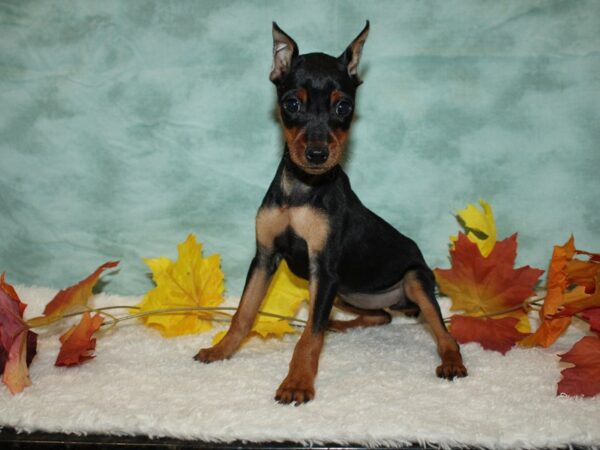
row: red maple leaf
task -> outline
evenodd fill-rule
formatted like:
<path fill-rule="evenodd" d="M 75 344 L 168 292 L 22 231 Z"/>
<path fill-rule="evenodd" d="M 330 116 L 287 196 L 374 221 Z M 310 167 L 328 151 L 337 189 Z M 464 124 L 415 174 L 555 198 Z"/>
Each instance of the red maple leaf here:
<path fill-rule="evenodd" d="M 98 330 L 103 321 L 103 317 L 99 313 L 92 317 L 89 312 L 85 312 L 79 324 L 72 327 L 65 333 L 60 338 L 62 345 L 55 363 L 56 366 L 66 366 L 77 365 L 94 357 L 93 352 L 95 350 L 96 340 L 92 338 L 93 333 Z"/>
<path fill-rule="evenodd" d="M 517 234 L 496 243 L 490 254 L 486 257 L 482 256 L 479 248 L 462 233 L 458 236 L 454 249 L 450 251 L 452 268 L 448 269 L 435 269 L 434 272 L 441 291 L 452 299 L 451 310 L 463 310 L 467 315 L 474 316 L 493 314 L 520 305 L 529 297 L 534 294 L 534 286 L 544 271 L 528 266 L 514 268 L 517 251 Z M 510 314 L 524 319 L 526 315 L 526 309 L 518 309 Z"/>
<path fill-rule="evenodd" d="M 557 394 L 565 394 L 571 396 L 576 396 L 580 395 L 589 397 L 597 395 L 600 391 L 600 337 L 594 336 L 586 336 L 579 341 L 566 353 L 560 356 L 562 362 L 567 362 L 575 365 L 575 367 L 565 369 L 561 371 L 563 378 L 558 384 Z"/>
<path fill-rule="evenodd" d="M 460 315 L 453 315 L 451 318 L 451 325 L 450 332 L 460 343 L 477 342 L 485 349 L 490 350 L 497 351 L 503 354 L 507 352 L 514 346 L 516 342 L 524 338 L 527 334 L 519 332 L 515 327 L 519 320 L 513 317 L 508 317 L 497 319 L 464 316 Z"/>
<path fill-rule="evenodd" d="M 585 320 L 589 322 L 590 326 L 590 330 L 600 335 L 600 308 L 592 308 L 582 312 L 581 315 Z"/>
<path fill-rule="evenodd" d="M 28 367 L 36 353 L 37 335 L 29 330 L 23 319 L 23 314 L 27 305 L 21 302 L 16 292 L 12 286 L 5 282 L 4 273 L 0 277 L 0 372 L 3 376 L 2 380 L 13 394 L 20 392 L 31 384 L 29 376 Z"/>
<path fill-rule="evenodd" d="M 33 359 L 37 353 L 37 340 L 38 334 L 29 330 L 28 331 L 27 335 L 26 354 L 26 366 L 29 367 Z M 5 350 L 3 346 L 0 344 L 0 375 L 2 375 L 4 371 L 5 364 L 8 362 L 9 352 Z"/>

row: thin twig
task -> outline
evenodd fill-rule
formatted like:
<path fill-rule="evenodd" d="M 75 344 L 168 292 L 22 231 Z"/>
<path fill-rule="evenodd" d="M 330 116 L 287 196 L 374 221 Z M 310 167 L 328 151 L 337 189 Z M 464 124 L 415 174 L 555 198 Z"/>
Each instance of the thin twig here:
<path fill-rule="evenodd" d="M 112 321 L 103 323 L 103 326 L 110 325 L 123 321 L 155 315 L 177 314 L 195 312 L 211 312 L 215 314 L 220 314 L 231 318 L 231 314 L 226 313 L 225 311 L 237 311 L 237 307 L 190 307 L 168 308 L 152 310 L 129 315 L 121 317 L 114 316 L 105 312 L 106 310 L 117 309 L 141 309 L 141 307 L 124 305 L 112 306 L 96 308 L 89 308 L 87 307 L 83 310 L 67 314 L 56 318 L 57 319 L 43 325 L 46 326 L 56 322 L 64 318 L 80 315 L 87 311 L 103 313 L 112 318 Z M 263 311 L 258 311 L 258 314 L 300 324 L 304 326 L 307 322 L 301 319 Z M 206 320 L 212 320 L 216 318 L 207 315 Z"/>
<path fill-rule="evenodd" d="M 534 306 L 538 306 L 541 301 L 542 303 L 546 296 L 537 296 L 529 299 L 518 305 L 498 311 L 493 312 L 484 314 L 477 316 L 478 318 L 492 317 L 509 313 L 515 311 L 523 309 L 532 308 Z M 451 317 L 447 317 L 443 319 L 444 323 L 450 323 Z"/>

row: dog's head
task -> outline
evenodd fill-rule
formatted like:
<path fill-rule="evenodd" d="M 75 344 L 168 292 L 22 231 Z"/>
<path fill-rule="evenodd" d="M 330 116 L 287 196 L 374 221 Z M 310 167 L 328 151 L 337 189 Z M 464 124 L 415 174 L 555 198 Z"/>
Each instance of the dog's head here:
<path fill-rule="evenodd" d="M 361 82 L 358 77 L 357 72 L 363 46 L 369 32 L 369 21 L 366 26 L 338 58 L 322 53 L 299 54 L 297 43 L 273 22 L 273 67 L 269 79 L 276 85 L 280 116 L 290 157 L 293 163 L 305 172 L 313 175 L 325 173 L 340 162 L 354 111 L 355 93 Z"/>

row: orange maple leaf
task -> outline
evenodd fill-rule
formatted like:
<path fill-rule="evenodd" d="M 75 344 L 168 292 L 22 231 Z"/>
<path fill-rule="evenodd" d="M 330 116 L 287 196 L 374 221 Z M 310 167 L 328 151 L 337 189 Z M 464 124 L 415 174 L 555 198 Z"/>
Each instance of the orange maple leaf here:
<path fill-rule="evenodd" d="M 565 369 L 561 371 L 563 378 L 558 384 L 557 394 L 565 394 L 571 396 L 594 396 L 600 393 L 600 337 L 586 336 L 576 343 L 567 353 L 560 355 L 562 362 L 573 363 L 575 367 Z"/>
<path fill-rule="evenodd" d="M 74 312 L 78 307 L 82 309 L 87 303 L 92 294 L 92 290 L 104 270 L 115 267 L 119 264 L 118 260 L 105 263 L 99 267 L 89 276 L 76 284 L 64 289 L 60 290 L 50 302 L 46 306 L 43 312 L 43 316 L 36 317 L 28 320 L 28 324 L 32 327 L 47 325 L 59 318 L 70 312 Z"/>
<path fill-rule="evenodd" d="M 563 246 L 554 246 L 553 254 L 551 259 L 548 273 L 546 297 L 539 314 L 541 322 L 539 328 L 533 333 L 518 344 L 526 347 L 537 346 L 549 347 L 567 329 L 571 322 L 571 316 L 581 311 L 600 306 L 600 290 L 598 286 L 600 282 L 600 261 L 597 254 L 576 250 L 574 242 L 574 237 L 572 236 Z M 577 255 L 588 255 L 589 259 L 584 261 L 573 258 Z M 570 287 L 576 285 L 574 289 Z"/>
<path fill-rule="evenodd" d="M 578 285 L 570 291 L 565 293 L 563 298 L 557 309 L 558 312 L 551 317 L 568 317 L 587 310 L 600 307 L 600 260 L 596 260 L 600 255 L 590 253 L 576 250 L 575 254 L 583 254 L 591 256 L 587 261 L 578 260 L 572 260 L 567 263 L 566 270 L 567 278 L 566 283 Z"/>
<path fill-rule="evenodd" d="M 543 274 L 543 270 L 526 266 L 515 269 L 514 265 L 517 252 L 517 235 L 515 234 L 497 243 L 487 257 L 483 257 L 477 246 L 471 242 L 464 234 L 460 233 L 454 248 L 450 252 L 452 269 L 435 269 L 434 272 L 441 291 L 452 299 L 451 311 L 462 310 L 469 316 L 478 316 L 494 314 L 521 305 L 529 297 L 534 294 L 534 287 L 539 278 Z M 528 331 L 527 312 L 524 307 L 498 317 L 512 316 L 520 320 L 526 326 L 516 327 L 523 331 Z"/>
<path fill-rule="evenodd" d="M 74 325 L 65 333 L 60 338 L 62 345 L 55 363 L 56 366 L 66 366 L 77 365 L 94 357 L 93 352 L 95 350 L 96 340 L 92 338 L 93 333 L 98 330 L 103 321 L 103 317 L 99 313 L 92 317 L 89 312 L 85 312 L 82 317 L 78 325 Z"/>
<path fill-rule="evenodd" d="M 500 319 L 496 319 L 476 317 L 471 317 L 459 315 L 453 315 L 451 318 L 451 324 L 450 333 L 461 343 L 474 342 L 478 342 L 484 349 L 497 351 L 503 354 L 507 352 L 520 340 L 524 338 L 527 334 L 519 332 L 515 327 L 519 321 L 516 317 L 505 317 Z"/>
<path fill-rule="evenodd" d="M 578 313 L 595 308 L 600 307 L 600 288 L 598 291 L 587 295 L 586 290 L 583 286 L 577 286 L 569 292 L 565 293 L 561 302 L 556 309 L 559 311 L 555 314 L 548 314 L 546 318 L 551 319 L 565 317 L 570 317 Z M 598 277 L 600 282 L 600 274 L 599 272 Z"/>
<path fill-rule="evenodd" d="M 13 394 L 20 392 L 31 385 L 28 368 L 36 352 L 37 340 L 37 334 L 30 331 L 23 319 L 23 314 L 27 305 L 21 302 L 16 292 L 12 286 L 5 282 L 4 272 L 0 277 L 0 372 L 3 376 L 3 381 Z"/>

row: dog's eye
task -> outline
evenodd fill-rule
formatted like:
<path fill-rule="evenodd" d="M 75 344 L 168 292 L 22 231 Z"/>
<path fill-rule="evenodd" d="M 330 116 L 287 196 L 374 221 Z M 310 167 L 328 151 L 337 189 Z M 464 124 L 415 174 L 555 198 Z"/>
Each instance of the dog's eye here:
<path fill-rule="evenodd" d="M 288 98 L 282 102 L 283 109 L 288 113 L 292 114 L 300 111 L 300 101 L 296 98 Z"/>
<path fill-rule="evenodd" d="M 335 113 L 340 117 L 344 117 L 348 115 L 352 110 L 352 106 L 349 101 L 344 100 L 340 100 L 342 101 L 338 102 L 335 108 Z"/>

